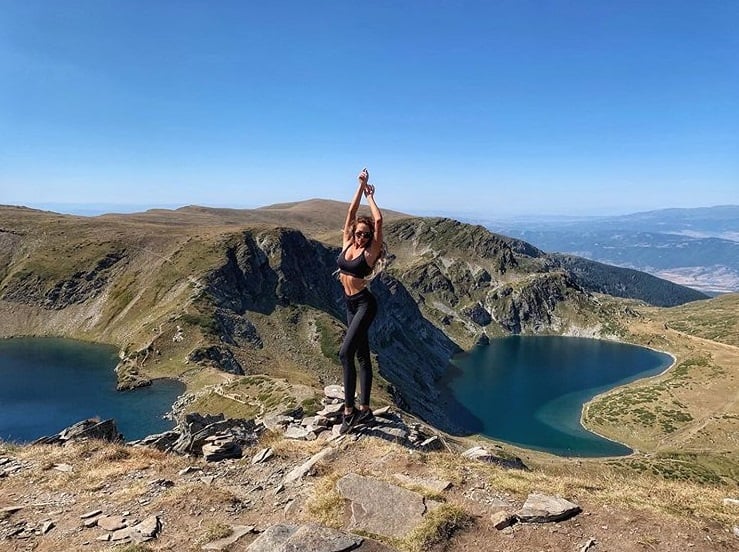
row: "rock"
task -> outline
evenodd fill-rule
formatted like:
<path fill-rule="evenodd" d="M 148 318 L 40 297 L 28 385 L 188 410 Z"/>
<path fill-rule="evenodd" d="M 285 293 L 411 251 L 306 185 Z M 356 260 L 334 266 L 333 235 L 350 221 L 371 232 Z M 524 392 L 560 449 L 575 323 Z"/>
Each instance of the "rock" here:
<path fill-rule="evenodd" d="M 373 411 L 373 414 L 377 417 L 384 417 L 388 414 L 390 410 L 390 406 L 385 406 Z"/>
<path fill-rule="evenodd" d="M 231 351 L 231 350 L 224 346 L 211 345 L 212 346 L 195 349 L 188 355 L 188 360 L 194 362 L 204 365 L 212 366 L 222 371 L 237 375 L 244 375 L 245 373 L 242 367 Z"/>
<path fill-rule="evenodd" d="M 421 442 L 417 447 L 428 450 L 441 450 L 444 446 L 441 440 L 438 436 L 434 435 L 434 436 L 428 438 Z"/>
<path fill-rule="evenodd" d="M 84 527 L 89 528 L 97 526 L 97 522 L 100 516 L 96 516 L 83 520 L 83 523 Z"/>
<path fill-rule="evenodd" d="M 293 426 L 289 426 L 284 433 L 284 437 L 290 439 L 305 440 L 310 432 L 304 428 L 300 427 Z"/>
<path fill-rule="evenodd" d="M 178 475 L 183 476 L 181 475 L 186 475 L 190 473 L 192 473 L 196 471 L 202 471 L 202 468 L 195 466 L 189 466 L 185 468 L 184 468 L 178 472 Z"/>
<path fill-rule="evenodd" d="M 592 546 L 593 548 L 597 543 L 595 539 L 591 538 L 589 538 L 580 548 L 578 552 L 588 552 Z"/>
<path fill-rule="evenodd" d="M 271 448 L 265 448 L 258 452 L 252 459 L 251 463 L 252 465 L 263 462 L 267 460 L 273 456 L 273 452 Z"/>
<path fill-rule="evenodd" d="M 283 479 L 283 484 L 287 486 L 298 481 L 318 462 L 322 460 L 331 458 L 337 451 L 332 447 L 326 447 L 314 455 L 306 462 L 290 471 Z"/>
<path fill-rule="evenodd" d="M 392 476 L 405 485 L 422 487 L 433 492 L 440 493 L 451 487 L 452 483 L 449 481 L 430 478 L 411 477 L 404 474 L 396 473 Z"/>
<path fill-rule="evenodd" d="M 130 531 L 131 533 L 131 529 L 126 527 L 113 532 L 110 536 L 110 540 L 119 542 L 120 541 L 127 541 L 131 540 Z"/>
<path fill-rule="evenodd" d="M 532 493 L 528 497 L 521 510 L 516 515 L 520 522 L 535 523 L 539 523 L 559 521 L 566 519 L 575 515 L 582 510 L 579 506 L 562 498 L 536 493 Z"/>
<path fill-rule="evenodd" d="M 55 525 L 56 524 L 52 521 L 47 521 L 42 525 L 41 532 L 42 535 L 48 533 Z"/>
<path fill-rule="evenodd" d="M 111 540 L 111 535 L 108 533 L 106 533 L 106 534 L 98 536 L 96 539 L 96 541 L 102 541 L 107 542 Z"/>
<path fill-rule="evenodd" d="M 262 421 L 265 427 L 271 431 L 281 431 L 285 429 L 289 424 L 294 422 L 296 420 L 291 416 L 280 414 L 271 414 L 264 417 Z"/>
<path fill-rule="evenodd" d="M 200 479 L 204 484 L 208 485 L 212 485 L 213 481 L 215 480 L 215 476 L 209 475 L 211 476 L 205 476 L 200 478 Z"/>
<path fill-rule="evenodd" d="M 324 395 L 331 399 L 335 399 L 344 400 L 344 390 L 343 386 L 339 385 L 329 385 L 324 387 Z"/>
<path fill-rule="evenodd" d="M 296 532 L 299 526 L 292 524 L 278 524 L 272 526 L 267 529 L 253 542 L 246 548 L 247 552 L 284 552 L 286 543 L 291 536 Z"/>
<path fill-rule="evenodd" d="M 484 462 L 495 464 L 505 468 L 528 470 L 528 468 L 519 457 L 515 457 L 509 458 L 496 455 L 482 446 L 475 446 L 463 452 L 461 456 L 468 458 Z"/>
<path fill-rule="evenodd" d="M 55 464 L 53 465 L 53 469 L 63 472 L 67 473 L 71 473 L 73 471 L 73 467 L 68 464 L 63 463 L 59 464 Z"/>
<path fill-rule="evenodd" d="M 245 535 L 254 532 L 255 528 L 254 526 L 235 525 L 231 527 L 232 532 L 230 536 L 208 543 L 202 546 L 202 550 L 211 551 L 209 550 L 219 551 L 227 549 L 231 545 L 235 543 Z"/>
<path fill-rule="evenodd" d="M 395 426 L 389 425 L 376 425 L 365 429 L 362 431 L 371 435 L 394 442 L 404 442 L 408 437 L 409 431 L 404 427 L 396 425 Z"/>
<path fill-rule="evenodd" d="M 16 512 L 25 508 L 25 506 L 19 506 L 21 505 L 17 506 L 11 506 L 0 508 L 0 514 L 11 514 Z"/>
<path fill-rule="evenodd" d="M 331 419 L 340 417 L 343 409 L 343 403 L 336 403 L 338 404 L 327 405 L 320 411 L 317 412 L 316 415 L 322 417 Z"/>
<path fill-rule="evenodd" d="M 247 548 L 247 552 L 345 552 L 358 547 L 363 542 L 363 538 L 346 532 L 314 524 L 309 524 L 302 526 L 298 526 L 290 524 L 278 524 L 269 528 Z"/>
<path fill-rule="evenodd" d="M 102 514 L 102 510 L 97 509 L 97 510 L 88 511 L 88 512 L 81 515 L 80 518 L 82 519 L 86 519 L 101 515 L 99 514 Z"/>
<path fill-rule="evenodd" d="M 503 511 L 496 512 L 491 515 L 491 522 L 494 528 L 498 530 L 501 530 L 512 525 L 516 520 L 516 515 L 509 512 L 503 510 Z"/>
<path fill-rule="evenodd" d="M 739 537 L 739 526 L 734 526 L 733 529 L 733 533 L 738 539 Z"/>
<path fill-rule="evenodd" d="M 724 498 L 722 503 L 726 506 L 739 506 L 739 499 L 729 498 Z"/>
<path fill-rule="evenodd" d="M 430 507 L 439 506 L 433 501 L 427 501 L 421 494 L 401 488 L 379 480 L 350 473 L 337 481 L 337 490 L 345 498 L 351 501 L 352 516 L 349 528 L 394 538 L 403 538 L 423 521 L 423 517 Z"/>
<path fill-rule="evenodd" d="M 97 520 L 97 525 L 103 529 L 107 531 L 111 531 L 113 532 L 127 527 L 127 522 L 125 517 L 119 516 L 113 516 L 108 515 L 99 517 Z"/>
<path fill-rule="evenodd" d="M 131 441 L 126 444 L 133 446 L 145 446 L 157 449 L 163 451 L 170 451 L 181 436 L 179 432 L 171 430 L 158 434 L 149 435 L 140 440 Z"/>
<path fill-rule="evenodd" d="M 114 420 L 110 419 L 102 421 L 92 419 L 88 419 L 76 423 L 66 428 L 57 434 L 50 436 L 42 437 L 32 442 L 32 445 L 43 444 L 55 444 L 62 445 L 68 442 L 79 441 L 83 441 L 89 439 L 98 439 L 113 442 L 123 442 L 123 437 L 118 431 Z"/>
<path fill-rule="evenodd" d="M 204 459 L 209 462 L 219 461 L 228 458 L 241 458 L 242 454 L 242 449 L 237 443 L 231 440 L 218 440 L 202 445 L 201 449 Z"/>
<path fill-rule="evenodd" d="M 146 542 L 158 536 L 162 526 L 161 521 L 157 515 L 151 515 L 130 529 L 130 537 L 136 542 Z"/>

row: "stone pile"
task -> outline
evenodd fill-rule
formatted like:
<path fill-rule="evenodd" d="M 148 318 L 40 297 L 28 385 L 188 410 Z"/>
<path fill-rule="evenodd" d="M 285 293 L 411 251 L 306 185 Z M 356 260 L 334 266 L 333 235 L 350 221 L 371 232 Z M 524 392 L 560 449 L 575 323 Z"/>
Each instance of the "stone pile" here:
<path fill-rule="evenodd" d="M 45 535 L 51 531 L 56 525 L 55 520 L 47 519 L 38 523 L 34 523 L 26 521 L 22 521 L 9 525 L 5 528 L 5 523 L 0 524 L 0 540 L 15 538 L 23 540 Z M 7 515 L 23 508 L 21 507 L 8 507 L 0 509 L 0 521 Z"/>
<path fill-rule="evenodd" d="M 155 515 L 149 516 L 140 522 L 129 518 L 128 511 L 121 515 L 104 514 L 102 510 L 94 510 L 79 516 L 85 529 L 99 527 L 106 532 L 97 537 L 96 541 L 111 542 L 121 544 L 132 542 L 141 543 L 149 541 L 157 537 L 161 531 L 162 525 L 160 518 Z"/>
<path fill-rule="evenodd" d="M 314 440 L 325 435 L 328 440 L 338 439 L 342 419 L 344 390 L 341 385 L 329 385 L 324 388 L 323 408 L 313 416 L 304 417 L 301 409 L 288 413 L 266 416 L 258 421 L 271 431 L 282 431 L 285 438 L 304 440 Z M 358 426 L 350 432 L 354 437 L 372 436 L 396 442 L 412 448 L 427 450 L 437 450 L 444 447 L 442 439 L 420 424 L 407 425 L 399 414 L 390 412 L 390 406 L 385 406 L 374 411 L 375 420 L 373 424 Z"/>
<path fill-rule="evenodd" d="M 242 449 L 256 443 L 261 429 L 253 420 L 235 419 L 228 419 L 222 414 L 215 416 L 204 416 L 196 413 L 186 414 L 182 421 L 172 430 L 159 434 L 148 436 L 141 440 L 130 442 L 129 445 L 148 446 L 167 452 L 182 454 L 202 455 L 213 461 L 228 458 L 240 458 L 242 454 Z"/>
<path fill-rule="evenodd" d="M 9 457 L 0 457 L 0 478 L 6 477 L 18 471 L 23 468 L 23 464 L 15 458 Z"/>

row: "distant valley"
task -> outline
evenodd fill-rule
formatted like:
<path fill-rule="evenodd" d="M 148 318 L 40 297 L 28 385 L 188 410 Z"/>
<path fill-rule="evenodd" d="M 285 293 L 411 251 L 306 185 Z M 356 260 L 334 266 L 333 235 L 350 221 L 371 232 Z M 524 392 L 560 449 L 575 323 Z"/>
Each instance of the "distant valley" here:
<path fill-rule="evenodd" d="M 566 217 L 542 219 L 522 218 L 506 220 L 468 220 L 485 226 L 492 231 L 522 239 L 547 252 L 567 253 L 618 266 L 636 269 L 711 294 L 739 291 L 739 206 L 728 205 L 706 208 L 684 209 L 668 209 L 608 217 Z"/>

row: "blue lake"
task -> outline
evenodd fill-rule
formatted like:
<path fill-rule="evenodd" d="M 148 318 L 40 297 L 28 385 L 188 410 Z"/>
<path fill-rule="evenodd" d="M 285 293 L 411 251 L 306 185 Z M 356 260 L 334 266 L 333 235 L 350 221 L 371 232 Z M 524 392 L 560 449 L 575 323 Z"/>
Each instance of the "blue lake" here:
<path fill-rule="evenodd" d="M 601 437 L 586 430 L 579 422 L 583 404 L 598 394 L 617 386 L 642 378 L 659 374 L 671 365 L 673 358 L 667 354 L 636 346 L 592 339 L 551 336 L 513 336 L 491 340 L 490 345 L 479 347 L 452 360 L 455 368 L 445 384 L 453 399 L 448 402 L 446 408 L 449 416 L 472 433 L 479 433 L 494 439 L 529 448 L 566 456 L 591 457 L 625 455 L 633 452 L 628 447 Z"/>
<path fill-rule="evenodd" d="M 174 422 L 163 418 L 179 395 L 184 392 L 184 385 L 176 380 L 155 380 L 151 386 L 124 392 L 116 392 L 116 376 L 113 370 L 118 361 L 115 347 L 63 339 L 43 338 L 0 339 L 0 439 L 17 442 L 28 442 L 42 436 L 54 434 L 81 420 L 94 417 L 103 419 L 114 418 L 120 431 L 126 440 L 132 440 L 173 428 Z"/>

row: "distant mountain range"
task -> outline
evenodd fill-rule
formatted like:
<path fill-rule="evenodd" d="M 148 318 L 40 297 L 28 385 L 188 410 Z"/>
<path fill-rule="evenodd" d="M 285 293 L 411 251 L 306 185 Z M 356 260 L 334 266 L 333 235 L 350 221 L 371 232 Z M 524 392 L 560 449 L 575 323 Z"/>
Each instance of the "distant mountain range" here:
<path fill-rule="evenodd" d="M 601 262 L 639 270 L 706 292 L 718 293 L 739 291 L 739 206 L 727 205 L 714 207 L 687 209 L 667 209 L 606 217 L 569 217 L 538 219 L 524 217 L 507 220 L 479 220 L 469 221 L 482 224 L 492 231 L 522 239 L 545 251 L 576 255 Z"/>

